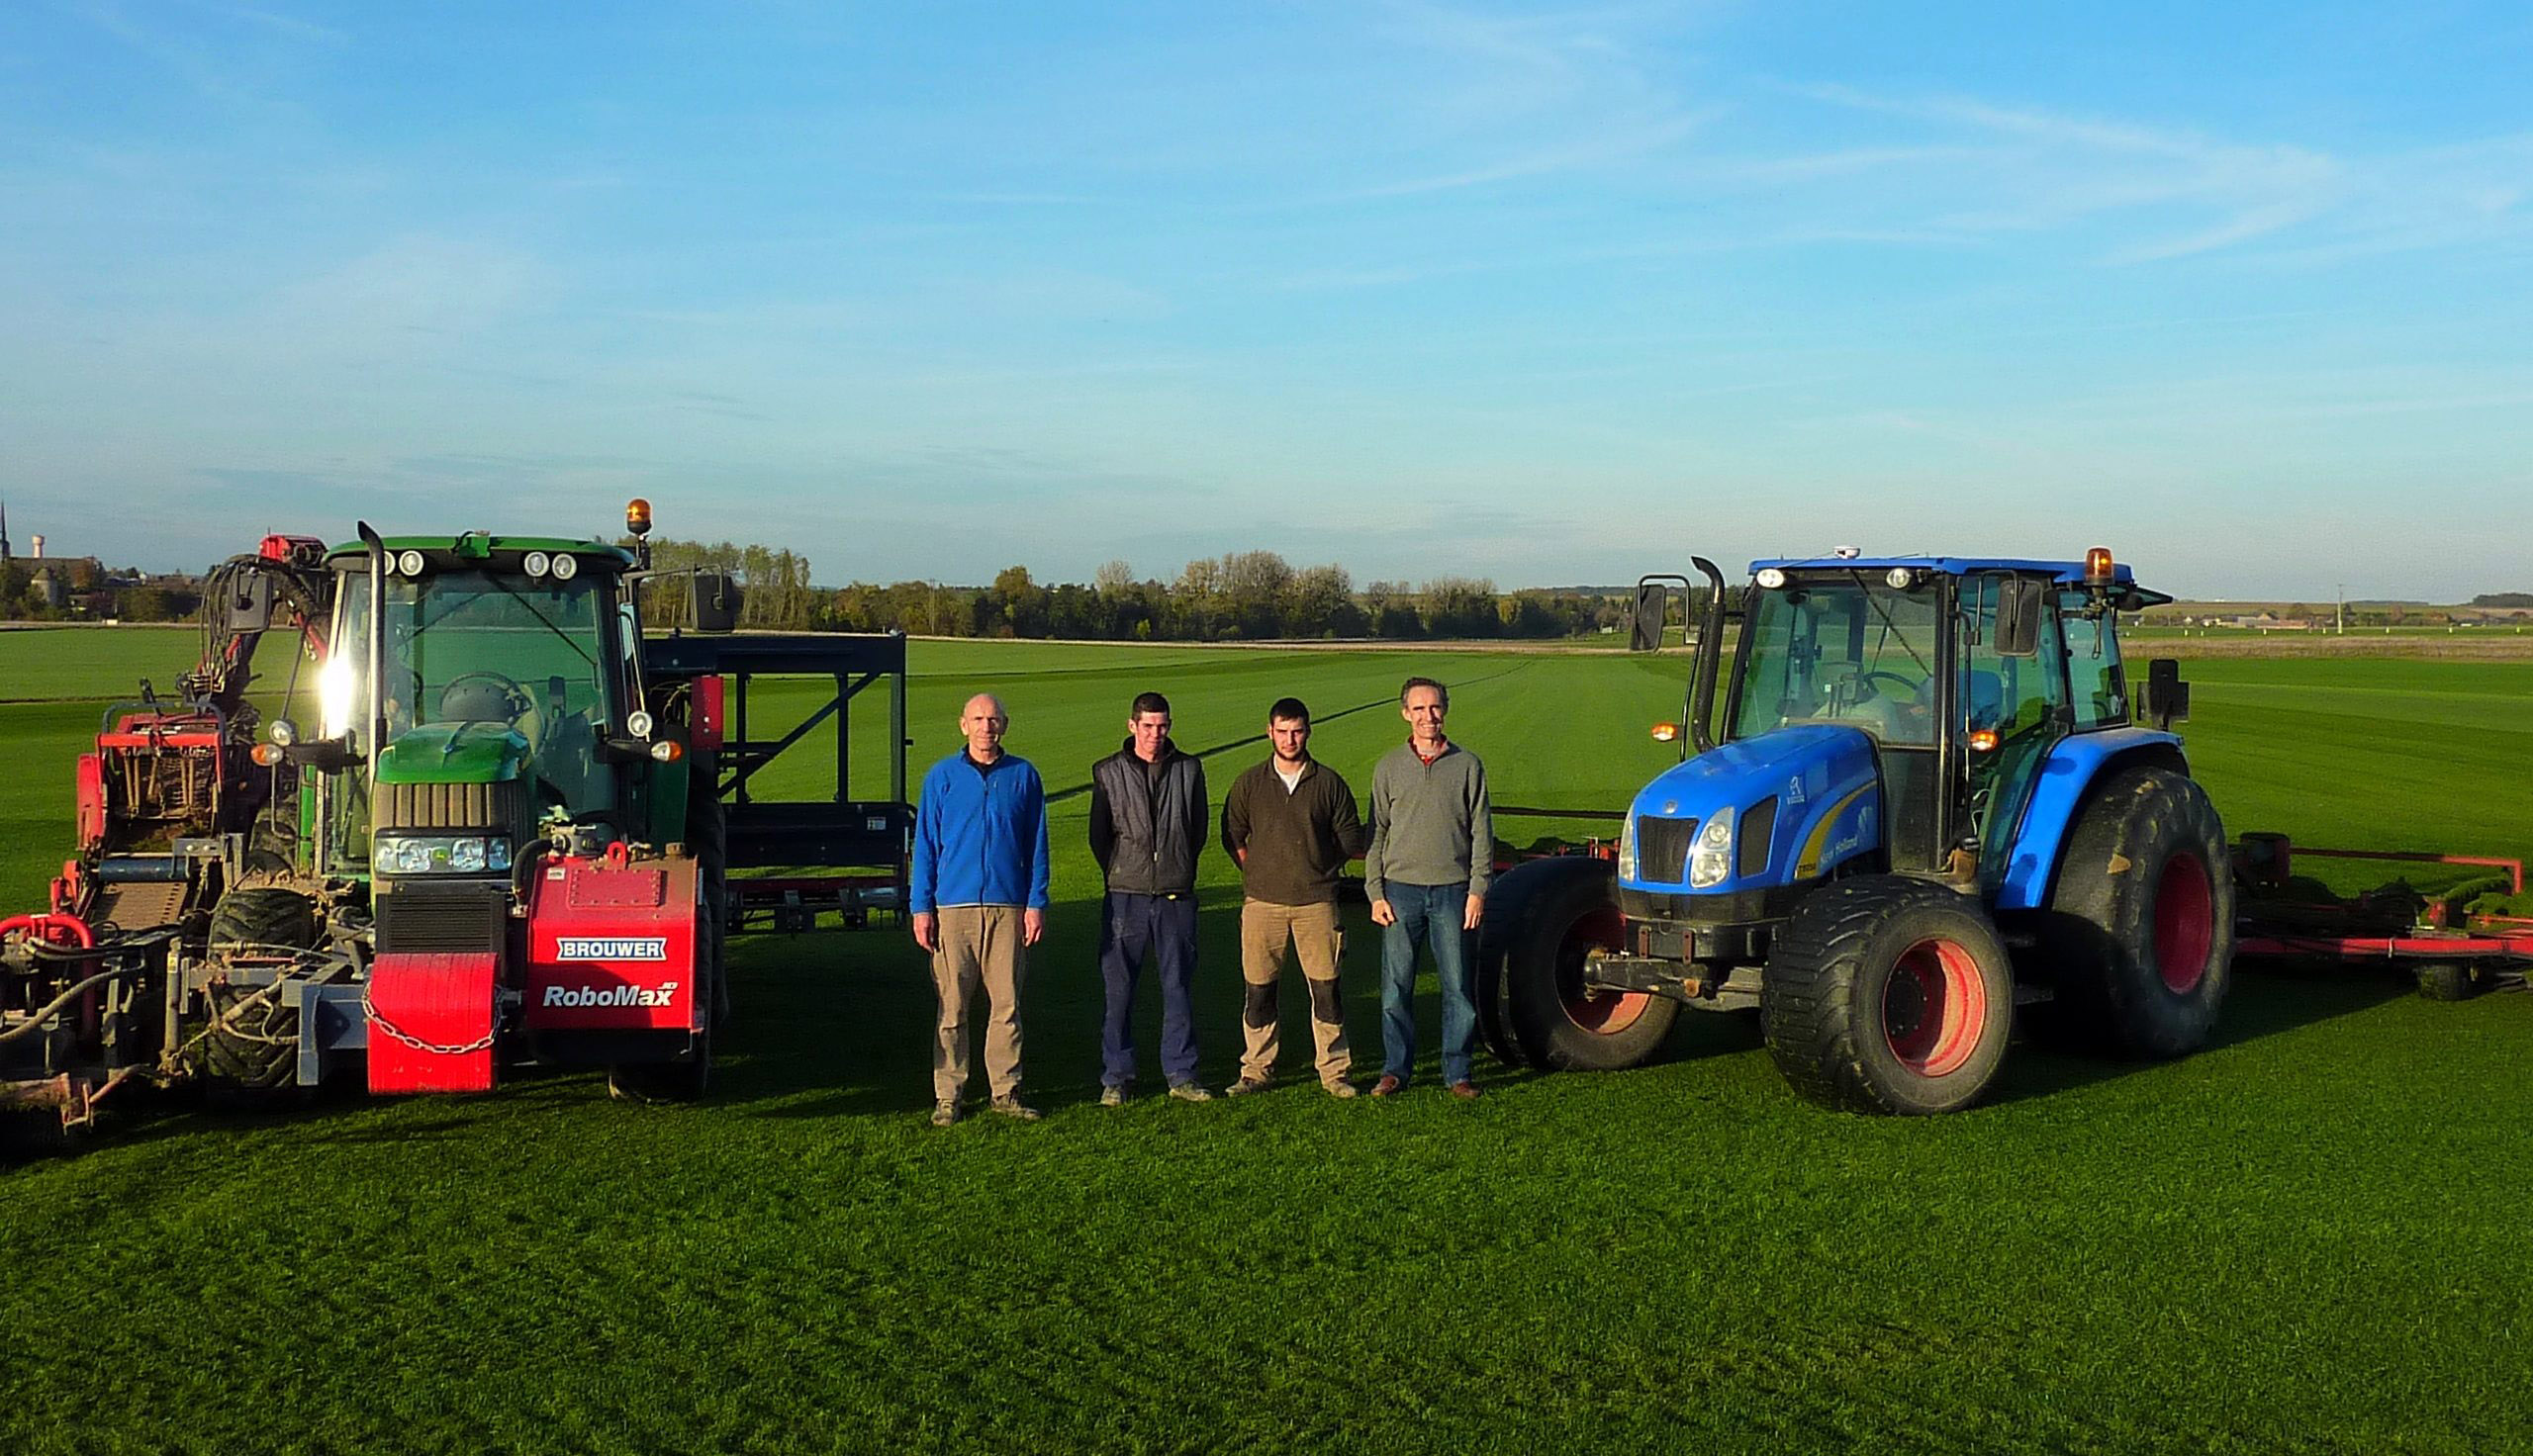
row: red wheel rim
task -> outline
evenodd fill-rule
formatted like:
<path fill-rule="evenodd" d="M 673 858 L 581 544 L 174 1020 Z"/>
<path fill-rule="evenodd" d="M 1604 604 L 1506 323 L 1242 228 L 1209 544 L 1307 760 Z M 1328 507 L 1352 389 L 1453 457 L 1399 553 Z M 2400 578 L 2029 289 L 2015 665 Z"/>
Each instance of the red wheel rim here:
<path fill-rule="evenodd" d="M 1885 986 L 1882 1010 L 1885 1039 L 1893 1054 L 1913 1072 L 1932 1079 L 1950 1075 L 1965 1066 L 1976 1049 L 1987 1019 L 1987 989 L 1974 956 L 1959 943 L 1929 938 L 1913 945 L 1899 956 Z"/>
<path fill-rule="evenodd" d="M 1597 1035 L 1615 1035 L 1636 1024 L 1651 1000 L 1650 993 L 1607 991 L 1586 986 L 1581 978 L 1585 955 L 1594 947 L 1615 951 L 1621 946 L 1623 922 L 1616 907 L 1597 908 L 1574 923 L 1558 951 L 1557 981 L 1562 1008 L 1570 1021 L 1580 1030 Z"/>
<path fill-rule="evenodd" d="M 2156 888 L 2154 946 L 2159 972 L 2166 987 L 2177 995 L 2195 991 L 2206 974 L 2214 941 L 2213 895 L 2206 868 L 2198 855 L 2178 852 L 2167 861 Z"/>

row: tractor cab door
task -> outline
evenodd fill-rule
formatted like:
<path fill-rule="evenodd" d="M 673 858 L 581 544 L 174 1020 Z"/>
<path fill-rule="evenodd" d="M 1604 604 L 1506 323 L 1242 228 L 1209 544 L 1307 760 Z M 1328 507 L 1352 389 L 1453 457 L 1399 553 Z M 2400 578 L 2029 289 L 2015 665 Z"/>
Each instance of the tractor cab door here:
<path fill-rule="evenodd" d="M 1957 716 L 1966 797 L 1965 838 L 1978 844 L 1980 883 L 1992 890 L 2005 873 L 2014 833 L 2029 802 L 2048 752 L 2069 730 L 2066 657 L 2059 618 L 2059 594 L 2038 578 L 2017 579 L 2008 573 L 1984 573 L 1964 578 L 1960 589 Z"/>

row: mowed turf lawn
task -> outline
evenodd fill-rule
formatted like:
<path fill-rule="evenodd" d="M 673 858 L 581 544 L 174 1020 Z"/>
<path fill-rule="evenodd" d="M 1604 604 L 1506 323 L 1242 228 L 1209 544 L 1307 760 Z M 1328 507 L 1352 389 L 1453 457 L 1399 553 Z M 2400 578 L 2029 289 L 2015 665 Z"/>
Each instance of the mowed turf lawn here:
<path fill-rule="evenodd" d="M 2521 1372 L 2533 1306 L 2524 1241 L 2533 998 L 2428 1004 L 2386 975 L 2245 973 L 2214 1048 L 2167 1066 L 2112 1064 L 2017 1048 L 1995 1098 L 1965 1115 L 1911 1123 L 1832 1116 L 1792 1100 L 1744 1020 L 1687 1016 L 1663 1059 L 1631 1073 L 1530 1077 L 1479 1062 L 1486 1098 L 1463 1107 L 1435 1086 L 1430 1044 L 1410 1096 L 1337 1104 L 1310 1083 L 1299 983 L 1287 983 L 1284 1090 L 1238 1103 L 1096 1106 L 1095 873 L 1081 845 L 1088 761 L 1115 747 L 1134 690 L 1164 688 L 1219 791 L 1257 757 L 1265 704 L 1297 691 L 1324 720 L 1314 748 L 1359 784 L 1402 729 L 1391 700 L 1409 670 L 1453 682 L 1455 735 L 1489 760 L 1499 802 L 1613 806 L 1670 755 L 1642 727 L 1676 708 L 1681 659 L 915 643 L 916 767 L 952 749 L 958 701 L 983 686 L 1008 698 L 1014 750 L 1037 760 L 1056 794 L 1057 905 L 1027 992 L 1030 1087 L 1049 1121 L 927 1129 L 930 982 L 901 931 L 735 942 L 738 1020 L 712 1100 L 678 1110 L 610 1105 L 595 1075 L 526 1075 L 491 1097 L 371 1103 L 349 1096 L 281 1118 L 180 1111 L 127 1126 L 84 1152 L 0 1170 L 0 1231 L 17 1272 L 0 1298 L 0 1449 L 1054 1450 L 2501 1450 L 2533 1442 Z M 2193 759 L 2230 823 L 2334 843 L 2532 854 L 2533 669 L 2518 665 L 2228 660 L 2198 665 Z M 0 898 L 32 905 L 68 840 L 69 759 L 96 721 L 96 705 L 0 706 Z M 1207 1080 L 1227 1081 L 1237 1058 L 1236 885 L 1209 860 L 1199 1005 Z M 1347 969 L 1359 1073 L 1378 1061 L 1374 940 L 1357 911 Z"/>

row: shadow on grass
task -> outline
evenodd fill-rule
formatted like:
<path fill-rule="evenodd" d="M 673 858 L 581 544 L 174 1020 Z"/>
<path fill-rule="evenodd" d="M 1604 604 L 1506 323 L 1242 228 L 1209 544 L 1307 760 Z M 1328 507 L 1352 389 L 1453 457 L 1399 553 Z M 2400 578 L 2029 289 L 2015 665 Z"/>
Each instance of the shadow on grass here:
<path fill-rule="evenodd" d="M 2239 961 L 2215 1030 L 2202 1052 L 2220 1050 L 2372 1009 L 2415 992 L 2413 980 L 2371 968 L 2285 966 Z M 2020 1035 L 1986 1102 L 2002 1105 L 2106 1082 L 2146 1070 L 2161 1063 L 2069 1049 L 2050 1037 Z"/>

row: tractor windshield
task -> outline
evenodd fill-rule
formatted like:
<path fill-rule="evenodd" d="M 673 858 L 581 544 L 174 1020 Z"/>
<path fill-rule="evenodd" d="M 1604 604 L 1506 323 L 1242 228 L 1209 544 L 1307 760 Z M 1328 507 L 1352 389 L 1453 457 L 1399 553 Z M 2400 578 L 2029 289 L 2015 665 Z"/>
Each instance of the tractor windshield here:
<path fill-rule="evenodd" d="M 1739 740 L 1795 723 L 1839 722 L 1862 728 L 1886 744 L 1927 748 L 1935 744 L 1938 594 L 1929 581 L 1904 591 L 1860 572 L 1796 579 L 1780 590 L 1757 590 L 1743 640 L 1736 710 L 1729 736 Z"/>
<path fill-rule="evenodd" d="M 540 798 L 577 814 L 608 807 L 613 786 L 596 748 L 618 711 L 620 658 L 608 648 L 608 594 L 602 580 L 585 577 L 564 581 L 490 570 L 460 570 L 386 581 L 383 706 L 390 743 L 417 727 L 503 723 L 526 740 Z M 366 721 L 368 707 L 359 670 L 368 632 L 369 581 L 356 573 L 344 580 L 341 644 L 326 696 L 329 730 Z"/>

